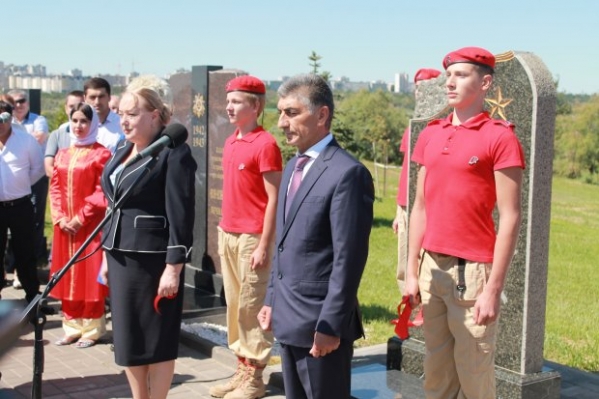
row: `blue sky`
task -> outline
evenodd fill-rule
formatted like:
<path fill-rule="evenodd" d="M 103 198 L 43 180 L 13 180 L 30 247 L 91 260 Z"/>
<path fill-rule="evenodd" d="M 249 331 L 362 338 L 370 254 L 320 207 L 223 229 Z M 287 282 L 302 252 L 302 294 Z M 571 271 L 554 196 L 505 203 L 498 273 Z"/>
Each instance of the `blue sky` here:
<path fill-rule="evenodd" d="M 441 59 L 451 50 L 470 45 L 484 47 L 496 54 L 511 50 L 533 52 L 542 59 L 553 76 L 559 79 L 559 90 L 575 93 L 599 94 L 599 1 L 507 0 L 500 2 L 462 0 L 446 1 L 394 0 L 338 1 L 316 0 L 280 1 L 264 0 L 179 0 L 161 1 L 105 0 L 101 1 L 45 0 L 20 0 L 21 11 L 10 10 L 3 18 L 7 25 L 0 61 L 16 64 L 43 64 L 50 73 L 66 73 L 69 69 L 80 68 L 86 76 L 101 73 L 127 74 L 134 69 L 141 73 L 154 73 L 162 76 L 177 69 L 206 64 L 241 69 L 267 80 L 310 71 L 308 57 L 313 50 L 322 56 L 322 70 L 330 71 L 334 77 L 346 76 L 355 81 L 383 80 L 391 83 L 396 72 L 406 72 L 411 76 L 421 67 L 441 68 Z"/>

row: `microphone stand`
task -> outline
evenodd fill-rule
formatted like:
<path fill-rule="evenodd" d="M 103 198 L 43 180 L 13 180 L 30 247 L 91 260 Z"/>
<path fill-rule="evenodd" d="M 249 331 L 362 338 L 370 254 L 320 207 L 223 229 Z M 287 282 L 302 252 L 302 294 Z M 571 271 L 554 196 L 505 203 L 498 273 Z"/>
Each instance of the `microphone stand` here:
<path fill-rule="evenodd" d="M 121 208 L 124 202 L 128 199 L 136 185 L 144 178 L 157 163 L 157 158 L 153 156 L 151 161 L 147 162 L 143 170 L 137 177 L 114 205 L 113 208 L 108 209 L 104 218 L 66 264 L 56 273 L 52 275 L 43 292 L 35 297 L 24 311 L 21 318 L 21 323 L 25 320 L 29 319 L 34 326 L 34 365 L 32 385 L 32 399 L 42 399 L 42 377 L 44 366 L 44 355 L 43 328 L 46 322 L 46 317 L 41 308 L 42 303 L 48 296 L 50 292 L 63 276 L 77 260 L 79 256 L 89 245 L 95 237 L 112 217 L 114 210 Z M 29 314 L 33 314 L 33 310 L 35 310 L 35 318 Z"/>

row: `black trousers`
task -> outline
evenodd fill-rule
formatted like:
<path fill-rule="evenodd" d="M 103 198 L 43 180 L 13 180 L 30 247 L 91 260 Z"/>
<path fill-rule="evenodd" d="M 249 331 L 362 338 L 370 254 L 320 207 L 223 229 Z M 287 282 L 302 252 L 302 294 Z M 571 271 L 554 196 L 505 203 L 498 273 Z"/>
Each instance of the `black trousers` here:
<path fill-rule="evenodd" d="M 281 344 L 282 349 L 281 353 L 285 395 L 287 399 L 349 399 L 351 395 L 351 361 L 353 354 L 353 343 L 342 339 L 338 349 L 323 357 L 315 358 L 309 354 L 310 348 L 304 348 Z"/>
<path fill-rule="evenodd" d="M 26 299 L 29 303 L 38 293 L 40 284 L 37 274 L 35 253 L 34 252 L 34 209 L 31 201 L 27 200 L 19 203 L 13 206 L 0 206 L 0 265 L 4 265 L 4 259 L 7 240 L 8 229 L 10 229 L 12 250 L 15 260 L 16 270 L 26 295 Z M 0 290 L 5 284 L 4 273 L 0 273 Z"/>
<path fill-rule="evenodd" d="M 34 235 L 32 239 L 34 243 L 34 251 L 36 262 L 42 260 L 46 262 L 48 258 L 46 238 L 44 237 L 45 219 L 45 215 L 49 185 L 49 180 L 47 176 L 43 176 L 31 187 L 32 191 L 32 195 L 31 200 L 34 207 Z"/>

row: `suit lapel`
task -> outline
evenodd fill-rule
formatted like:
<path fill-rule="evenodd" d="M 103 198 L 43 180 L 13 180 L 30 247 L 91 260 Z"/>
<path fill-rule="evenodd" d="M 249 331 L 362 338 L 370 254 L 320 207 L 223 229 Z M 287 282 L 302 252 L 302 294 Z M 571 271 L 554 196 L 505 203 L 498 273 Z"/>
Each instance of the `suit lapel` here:
<path fill-rule="evenodd" d="M 126 192 L 136 179 L 139 174 L 143 172 L 147 163 L 151 162 L 153 158 L 150 157 L 139 160 L 133 164 L 121 170 L 117 176 L 115 188 L 110 181 L 110 177 L 114 172 L 123 162 L 131 150 L 133 144 L 129 142 L 125 142 L 125 144 L 117 149 L 113 158 L 107 166 L 107 173 L 104 178 L 108 179 L 106 186 L 109 188 L 109 200 L 114 203 L 116 198 L 118 202 L 125 191 Z"/>
<path fill-rule="evenodd" d="M 151 157 L 147 157 L 147 158 L 139 160 L 131 165 L 132 166 L 127 167 L 121 172 L 121 176 L 119 180 L 119 185 L 116 191 L 120 192 L 125 189 L 135 181 L 139 173 L 142 173 L 146 165 L 150 162 L 155 159 Z"/>
<path fill-rule="evenodd" d="M 325 148 L 312 165 L 304 177 L 294 198 L 287 216 L 284 220 L 283 232 L 281 236 L 281 241 L 283 241 L 296 215 L 301 204 L 305 198 L 311 191 L 316 182 L 320 179 L 322 175 L 328 167 L 328 163 L 339 147 L 334 138 Z M 283 181 L 283 191 L 282 202 L 278 202 L 284 206 L 279 206 L 279 210 L 282 212 L 281 215 L 284 219 L 285 200 L 288 186 L 293 170 L 293 166 L 286 169 Z M 293 163 L 289 162 L 291 165 L 295 165 L 295 159 Z"/>
<path fill-rule="evenodd" d="M 114 202 L 114 198 L 115 188 L 112 184 L 110 178 L 114 171 L 122 162 L 125 156 L 130 152 L 130 147 L 133 145 L 130 142 L 124 141 L 116 150 L 109 162 L 107 163 L 102 177 L 103 181 L 103 185 L 107 196 L 110 202 Z"/>

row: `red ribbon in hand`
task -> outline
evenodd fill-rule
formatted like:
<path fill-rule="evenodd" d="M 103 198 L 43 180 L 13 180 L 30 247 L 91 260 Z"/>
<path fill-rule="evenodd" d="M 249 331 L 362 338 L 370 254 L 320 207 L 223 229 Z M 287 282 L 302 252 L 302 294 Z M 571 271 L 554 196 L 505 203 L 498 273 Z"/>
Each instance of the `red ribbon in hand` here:
<path fill-rule="evenodd" d="M 395 332 L 398 337 L 403 340 L 409 338 L 409 327 L 417 327 L 423 325 L 423 321 L 422 306 L 419 312 L 412 322 L 410 318 L 412 311 L 412 309 L 409 298 L 408 296 L 403 296 L 401 302 L 398 306 L 398 319 L 391 320 L 390 323 L 395 325 Z"/>
<path fill-rule="evenodd" d="M 165 297 L 158 295 L 155 296 L 153 304 L 155 312 L 160 315 L 161 315 L 161 313 L 159 309 L 159 304 L 160 300 L 164 298 L 168 299 L 172 299 L 176 298 L 176 294 L 174 295 L 170 295 Z"/>

